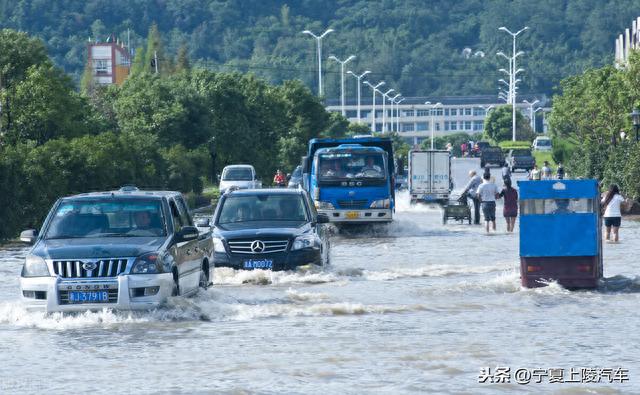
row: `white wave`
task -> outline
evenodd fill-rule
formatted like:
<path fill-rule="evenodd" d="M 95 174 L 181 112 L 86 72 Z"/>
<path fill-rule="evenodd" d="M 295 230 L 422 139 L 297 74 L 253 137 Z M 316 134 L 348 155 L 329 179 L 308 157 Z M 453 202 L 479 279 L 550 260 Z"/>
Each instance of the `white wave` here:
<path fill-rule="evenodd" d="M 421 305 L 367 305 L 359 303 L 353 303 L 343 302 L 341 303 L 320 303 L 309 305 L 281 304 L 253 305 L 235 305 L 236 313 L 234 320 L 250 320 L 260 318 L 288 317 L 303 316 L 328 316 L 351 315 L 376 314 L 385 314 L 421 311 L 427 309 Z"/>
<path fill-rule="evenodd" d="M 393 280 L 410 277 L 441 277 L 454 275 L 477 274 L 481 274 L 504 270 L 508 267 L 507 265 L 491 266 L 486 265 L 478 266 L 465 265 L 463 266 L 441 265 L 431 265 L 415 268 L 402 268 L 388 269 L 380 271 L 375 271 L 363 270 L 362 275 L 366 280 L 381 281 Z"/>
<path fill-rule="evenodd" d="M 325 301 L 330 299 L 329 295 L 324 293 L 302 292 L 303 291 L 295 290 L 290 288 L 286 293 L 289 300 L 293 302 L 306 302 L 310 301 L 314 302 L 321 301 Z"/>
<path fill-rule="evenodd" d="M 300 283 L 315 284 L 339 281 L 339 277 L 330 272 L 318 271 L 274 271 L 257 269 L 255 270 L 237 270 L 230 268 L 216 268 L 214 271 L 214 278 L 213 283 L 216 285 L 239 285 L 244 284 L 267 285 L 276 285 Z"/>

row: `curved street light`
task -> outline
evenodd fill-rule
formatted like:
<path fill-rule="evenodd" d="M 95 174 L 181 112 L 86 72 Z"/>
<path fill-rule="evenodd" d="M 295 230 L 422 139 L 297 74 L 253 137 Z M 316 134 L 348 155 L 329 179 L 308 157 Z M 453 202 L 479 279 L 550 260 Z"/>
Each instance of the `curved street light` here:
<path fill-rule="evenodd" d="M 389 89 L 388 91 L 382 94 L 383 98 L 383 116 L 382 133 L 384 133 L 387 131 L 386 112 L 386 101 L 389 97 L 389 94 L 395 91 L 394 89 Z"/>
<path fill-rule="evenodd" d="M 362 73 L 363 74 L 358 75 L 353 72 L 350 70 L 348 70 L 347 73 L 353 75 L 357 80 L 357 122 L 360 123 L 361 121 L 361 87 L 360 80 L 365 76 L 370 73 L 372 72 L 368 70 L 367 70 Z"/>
<path fill-rule="evenodd" d="M 383 93 L 377 89 L 385 84 L 384 80 L 380 82 L 376 85 L 375 86 L 368 81 L 363 81 L 363 84 L 365 84 L 369 86 L 372 90 L 372 124 L 371 128 L 372 132 L 376 132 L 376 103 L 375 98 L 376 92 L 381 93 Z"/>
<path fill-rule="evenodd" d="M 317 35 L 309 30 L 304 30 L 301 34 L 307 34 L 311 36 L 316 40 L 317 44 L 318 69 L 318 96 L 323 97 L 322 74 L 322 49 L 321 42 L 324 37 L 328 34 L 334 31 L 333 29 L 329 28 L 324 31 L 321 35 Z"/>
<path fill-rule="evenodd" d="M 341 60 L 335 56 L 331 55 L 329 59 L 333 60 L 340 64 L 341 70 L 340 76 L 341 78 L 341 112 L 343 116 L 346 116 L 345 101 L 345 95 L 344 72 L 344 66 L 356 57 L 354 55 L 350 55 L 347 59 Z"/>

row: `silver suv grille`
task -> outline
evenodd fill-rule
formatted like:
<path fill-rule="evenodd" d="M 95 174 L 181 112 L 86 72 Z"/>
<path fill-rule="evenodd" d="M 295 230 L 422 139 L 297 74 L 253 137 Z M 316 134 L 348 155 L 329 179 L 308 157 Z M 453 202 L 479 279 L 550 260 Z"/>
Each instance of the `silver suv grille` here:
<path fill-rule="evenodd" d="M 123 273 L 126 269 L 128 260 L 125 258 L 117 259 L 80 260 L 54 260 L 53 265 L 54 273 L 64 278 L 95 278 L 114 277 Z"/>
<path fill-rule="evenodd" d="M 288 240 L 261 240 L 257 239 L 255 240 L 231 241 L 228 242 L 231 253 L 240 254 L 263 254 L 283 252 L 287 250 L 289 242 Z"/>

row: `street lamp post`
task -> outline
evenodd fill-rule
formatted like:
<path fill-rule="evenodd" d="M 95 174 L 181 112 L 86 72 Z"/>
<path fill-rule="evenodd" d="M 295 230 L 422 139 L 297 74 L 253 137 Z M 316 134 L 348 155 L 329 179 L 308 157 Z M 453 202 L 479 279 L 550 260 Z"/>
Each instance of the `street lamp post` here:
<path fill-rule="evenodd" d="M 397 113 L 396 122 L 396 131 L 399 132 L 400 132 L 400 117 L 399 106 L 401 102 L 405 100 L 405 98 L 400 98 L 396 103 L 396 109 Z"/>
<path fill-rule="evenodd" d="M 640 135 L 639 137 L 640 127 L 640 111 L 636 108 L 634 108 L 632 113 L 630 114 L 632 118 L 632 122 L 634 127 L 636 140 L 636 143 L 640 141 Z"/>
<path fill-rule="evenodd" d="M 388 91 L 382 94 L 383 106 L 383 116 L 382 133 L 385 133 L 387 130 L 387 123 L 386 118 L 387 120 L 386 113 L 386 102 L 389 97 L 389 94 L 395 91 L 394 89 L 389 89 Z"/>
<path fill-rule="evenodd" d="M 362 74 L 358 75 L 349 70 L 347 73 L 353 75 L 357 80 L 357 122 L 360 123 L 361 121 L 361 87 L 360 80 L 365 76 L 371 72 L 368 70 L 363 72 Z"/>
<path fill-rule="evenodd" d="M 434 132 L 435 128 L 434 117 L 434 111 L 436 107 L 441 107 L 443 103 L 439 102 L 438 102 L 432 105 L 430 101 L 428 101 L 424 104 L 430 106 L 430 110 L 431 122 L 430 126 L 431 136 L 431 150 L 435 149 L 434 148 Z"/>
<path fill-rule="evenodd" d="M 324 37 L 328 34 L 334 31 L 333 29 L 327 29 L 325 32 L 318 36 L 308 30 L 303 31 L 302 34 L 307 34 L 311 36 L 316 39 L 317 45 L 318 70 L 318 96 L 321 97 L 323 96 L 322 75 L 322 47 L 321 42 Z"/>
<path fill-rule="evenodd" d="M 511 32 L 510 30 L 503 26 L 497 30 L 503 31 L 511 35 L 513 40 L 512 43 L 512 48 L 511 69 L 512 71 L 511 76 L 511 80 L 515 82 L 517 71 L 516 63 L 516 59 L 519 53 L 516 53 L 516 40 L 517 36 L 529 28 L 526 26 L 515 33 Z M 515 83 L 512 83 L 512 87 L 513 89 L 511 97 L 512 105 L 512 140 L 516 142 L 516 107 L 515 109 L 516 100 Z"/>
<path fill-rule="evenodd" d="M 394 127 L 396 123 L 394 120 L 394 108 L 395 100 L 401 96 L 401 94 L 399 93 L 394 96 L 395 97 L 390 98 L 391 106 L 391 129 L 392 133 L 394 131 Z M 397 104 L 396 106 L 396 118 L 397 116 Z"/>
<path fill-rule="evenodd" d="M 344 72 L 344 67 L 347 63 L 355 58 L 355 56 L 351 54 L 348 58 L 343 61 L 338 58 L 335 56 L 330 56 L 329 59 L 333 60 L 340 64 L 341 66 L 341 74 L 340 72 L 341 80 L 341 112 L 343 116 L 346 116 L 345 101 L 345 95 Z"/>
<path fill-rule="evenodd" d="M 383 93 L 377 89 L 385 84 L 384 80 L 380 82 L 375 86 L 370 83 L 371 82 L 365 81 L 363 83 L 369 86 L 372 90 L 372 121 L 371 130 L 374 134 L 376 131 L 376 99 L 375 101 L 376 92 Z"/>
<path fill-rule="evenodd" d="M 534 110 L 535 103 L 536 104 L 540 102 L 540 101 L 536 99 L 532 102 L 526 101 L 528 100 L 523 100 L 523 103 L 529 105 L 530 119 L 530 125 L 535 132 Z"/>
<path fill-rule="evenodd" d="M 533 128 L 534 134 L 536 131 L 536 123 L 537 123 L 536 119 L 536 115 L 535 115 L 538 111 L 542 111 L 544 109 L 541 107 L 537 107 L 533 112 Z M 543 116 L 543 120 L 544 122 L 544 118 Z"/>

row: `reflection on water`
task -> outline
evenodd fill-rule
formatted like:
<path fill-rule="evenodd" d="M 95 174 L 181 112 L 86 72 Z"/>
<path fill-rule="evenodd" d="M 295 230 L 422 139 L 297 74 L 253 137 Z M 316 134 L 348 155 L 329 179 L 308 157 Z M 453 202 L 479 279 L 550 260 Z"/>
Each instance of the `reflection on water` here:
<path fill-rule="evenodd" d="M 527 289 L 521 288 L 518 269 L 518 235 L 505 234 L 504 223 L 498 222 L 498 236 L 486 237 L 481 226 L 457 225 L 440 226 L 440 209 L 433 206 L 410 207 L 400 199 L 395 222 L 386 226 L 342 232 L 333 237 L 332 265 L 326 268 L 309 267 L 290 272 L 250 271 L 216 268 L 213 287 L 192 298 L 171 297 L 164 307 L 148 312 L 116 312 L 107 310 L 68 315 L 27 312 L 17 300 L 19 271 L 26 251 L 21 245 L 0 250 L 0 352 L 5 356 L 0 372 L 15 379 L 10 386 L 0 379 L 0 393 L 28 393 L 35 368 L 47 392 L 110 393 L 284 392 L 297 393 L 483 393 L 528 391 L 535 392 L 629 392 L 639 386 L 637 352 L 633 346 L 639 342 L 637 306 L 640 301 L 640 265 L 635 258 L 640 251 L 640 222 L 623 222 L 621 245 L 605 245 L 605 278 L 598 290 L 573 292 L 552 283 L 543 288 Z M 625 385 L 600 384 L 578 388 L 553 386 L 478 385 L 478 370 L 486 365 L 536 368 L 596 366 L 630 368 L 632 382 Z M 85 370 L 92 372 L 90 381 L 85 379 Z M 71 368 L 81 362 L 82 370 Z"/>

